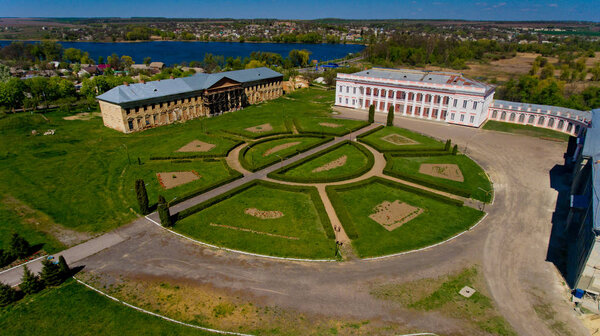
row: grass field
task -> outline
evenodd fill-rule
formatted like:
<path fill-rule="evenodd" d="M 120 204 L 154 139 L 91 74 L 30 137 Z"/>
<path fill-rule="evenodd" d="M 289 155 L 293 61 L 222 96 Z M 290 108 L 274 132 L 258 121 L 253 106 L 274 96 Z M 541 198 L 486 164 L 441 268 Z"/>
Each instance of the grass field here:
<path fill-rule="evenodd" d="M 332 138 L 327 138 L 301 136 L 297 137 L 286 137 L 258 143 L 247 150 L 242 150 L 240 153 L 240 161 L 244 167 L 252 171 L 257 170 L 278 162 L 287 157 L 306 150 L 330 140 Z M 289 147 L 285 146 L 290 143 Z"/>
<path fill-rule="evenodd" d="M 323 225 L 328 223 L 323 223 L 313 202 L 321 202 L 317 195 L 316 200 L 307 192 L 289 191 L 264 185 L 256 185 L 231 197 L 194 214 L 177 222 L 175 226 L 175 230 L 190 237 L 216 245 L 256 253 L 276 256 L 319 259 L 324 258 L 334 258 L 335 250 L 335 245 L 333 240 L 327 238 Z M 280 212 L 277 217 L 269 218 L 256 217 L 245 212 L 249 209 L 256 209 L 261 211 Z"/>
<path fill-rule="evenodd" d="M 200 130 L 195 128 L 188 131 L 182 132 L 174 132 L 168 137 L 170 137 L 169 141 L 161 142 L 156 142 L 155 145 L 148 149 L 147 155 L 151 157 L 180 157 L 184 158 L 190 156 L 219 156 L 224 157 L 234 147 L 239 144 L 239 141 L 227 137 L 227 135 L 217 133 L 209 134 L 204 133 Z M 215 147 L 205 152 L 179 152 L 178 150 L 195 139 L 210 144 L 215 145 Z"/>
<path fill-rule="evenodd" d="M 334 92 L 310 89 L 294 92 L 292 100 L 281 98 L 217 117 L 193 120 L 180 124 L 167 125 L 133 134 L 123 134 L 103 126 L 102 119 L 98 117 L 87 120 L 64 120 L 66 113 L 55 111 L 39 114 L 20 113 L 0 118 L 0 180 L 0 195 L 10 196 L 47 215 L 58 225 L 78 231 L 97 233 L 113 229 L 134 219 L 136 215 L 128 209 L 137 207 L 131 195 L 131 184 L 123 179 L 137 163 L 138 156 L 146 168 L 150 156 L 179 155 L 175 151 L 189 142 L 196 139 L 218 145 L 210 152 L 224 152 L 236 136 L 222 133 L 223 128 L 241 129 L 269 121 L 276 126 L 284 112 L 287 118 L 324 117 L 330 115 Z M 25 228 L 14 221 L 9 221 L 9 229 L 18 232 L 25 232 Z M 32 136 L 30 131 L 35 130 L 40 134 L 49 129 L 57 130 L 53 136 Z M 133 165 L 128 166 L 128 155 Z"/>
<path fill-rule="evenodd" d="M 316 118 L 307 118 L 301 118 L 293 119 L 297 129 L 300 133 L 317 133 L 327 135 L 341 136 L 359 128 L 367 126 L 368 122 L 364 121 L 345 119 L 323 118 L 322 117 Z"/>
<path fill-rule="evenodd" d="M 316 154 L 315 158 L 287 171 L 279 176 L 281 179 L 292 178 L 294 182 L 304 181 L 308 182 L 334 180 L 339 177 L 348 176 L 351 174 L 365 170 L 365 166 L 368 164 L 367 156 L 353 144 L 345 144 L 334 150 L 321 155 Z"/>
<path fill-rule="evenodd" d="M 432 138 L 397 127 L 385 127 L 359 140 L 364 142 L 381 152 L 400 150 L 416 150 L 426 148 L 436 148 L 443 149 L 444 144 Z M 398 144 L 387 141 L 381 138 L 388 136 L 396 134 L 407 139 L 405 144 Z M 417 143 L 410 143 L 411 140 Z"/>
<path fill-rule="evenodd" d="M 525 125 L 508 123 L 491 120 L 489 120 L 483 125 L 482 129 L 491 130 L 524 135 L 536 137 L 544 139 L 554 140 L 561 141 L 568 141 L 570 136 L 567 134 L 548 129 L 540 128 L 529 125 Z"/>
<path fill-rule="evenodd" d="M 460 207 L 408 191 L 383 184 L 377 181 L 367 181 L 361 185 L 355 185 L 350 189 L 339 187 L 333 189 L 339 196 L 343 204 L 343 209 L 339 209 L 341 205 L 335 204 L 336 212 L 346 211 L 359 236 L 352 243 L 360 257 L 378 256 L 401 252 L 425 247 L 449 238 L 458 233 L 468 229 L 482 217 L 482 212 L 469 207 Z M 393 202 L 397 200 L 422 209 L 423 213 L 396 229 L 389 231 L 368 216 L 373 213 L 375 207 L 385 201 Z M 339 216 L 342 221 L 342 225 L 346 226 L 343 220 L 344 216 Z"/>
<path fill-rule="evenodd" d="M 0 308 L 0 328 L 5 335 L 139 335 L 216 335 L 163 320 L 159 318 L 136 311 L 101 295 L 70 279 L 59 287 L 45 290 L 37 294 L 27 297 L 16 303 L 5 308 Z"/>
<path fill-rule="evenodd" d="M 386 169 L 409 174 L 418 179 L 440 185 L 465 189 L 471 192 L 471 198 L 486 202 L 491 202 L 491 196 L 492 186 L 483 169 L 468 157 L 463 155 L 447 155 L 443 156 L 421 157 L 399 157 L 389 156 Z M 464 182 L 455 181 L 448 179 L 420 173 L 419 168 L 423 163 L 428 164 L 456 164 L 460 169 L 464 178 Z"/>

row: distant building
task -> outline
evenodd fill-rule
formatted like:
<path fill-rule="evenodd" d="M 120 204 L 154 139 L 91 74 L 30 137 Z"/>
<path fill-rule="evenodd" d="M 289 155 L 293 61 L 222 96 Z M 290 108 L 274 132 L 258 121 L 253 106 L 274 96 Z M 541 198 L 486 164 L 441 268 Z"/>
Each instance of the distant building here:
<path fill-rule="evenodd" d="M 165 66 L 163 62 L 151 62 L 148 67 L 153 69 L 162 70 L 164 67 Z"/>
<path fill-rule="evenodd" d="M 582 111 L 560 107 L 495 100 L 493 98 L 495 91 L 494 87 L 465 77 L 457 73 L 415 70 L 374 68 L 351 74 L 338 73 L 337 78 L 335 105 L 348 108 L 367 109 L 373 104 L 377 112 L 387 112 L 392 106 L 396 115 L 447 122 L 448 123 L 474 127 L 479 127 L 489 120 L 520 124 L 551 129 L 577 136 L 582 129 L 586 127 L 591 119 L 590 111 Z"/>
<path fill-rule="evenodd" d="M 128 133 L 162 125 L 203 117 L 219 115 L 226 112 L 238 110 L 248 105 L 276 98 L 282 95 L 282 85 L 283 75 L 268 68 L 261 68 L 233 71 L 211 74 L 199 73 L 189 77 L 134 84 L 126 84 L 116 87 L 97 97 L 101 109 L 104 125 L 124 133 Z"/>

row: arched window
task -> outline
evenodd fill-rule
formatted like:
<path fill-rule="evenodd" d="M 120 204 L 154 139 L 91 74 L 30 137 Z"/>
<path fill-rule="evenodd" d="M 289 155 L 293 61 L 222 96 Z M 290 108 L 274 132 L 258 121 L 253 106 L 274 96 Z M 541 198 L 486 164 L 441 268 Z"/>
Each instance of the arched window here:
<path fill-rule="evenodd" d="M 512 122 L 514 122 L 516 117 L 516 115 L 514 112 L 512 114 L 511 112 L 510 119 L 508 119 Z"/>
<path fill-rule="evenodd" d="M 382 88 L 380 95 L 381 97 L 385 97 L 385 95 L 386 91 L 383 89 Z"/>
<path fill-rule="evenodd" d="M 418 93 L 417 96 L 417 101 L 420 101 L 418 102 L 422 101 L 423 95 L 420 93 Z"/>
<path fill-rule="evenodd" d="M 545 122 L 545 118 L 544 116 L 540 116 L 538 119 L 538 125 L 542 125 L 543 126 Z"/>
<path fill-rule="evenodd" d="M 559 120 L 557 127 L 557 129 L 562 130 L 564 126 L 564 120 Z"/>
<path fill-rule="evenodd" d="M 506 111 L 502 111 L 501 115 L 500 120 L 506 120 Z"/>
<path fill-rule="evenodd" d="M 548 122 L 547 127 L 553 127 L 554 125 L 554 118 L 549 118 Z"/>
<path fill-rule="evenodd" d="M 578 135 L 580 130 L 580 125 L 576 125 L 575 130 L 575 134 Z"/>
<path fill-rule="evenodd" d="M 534 123 L 535 117 L 534 115 L 530 115 L 528 119 L 528 123 L 531 124 L 533 124 Z"/>
<path fill-rule="evenodd" d="M 498 112 L 497 110 L 493 110 L 492 114 L 492 118 L 495 119 L 497 118 L 497 112 Z"/>
<path fill-rule="evenodd" d="M 569 122 L 567 128 L 566 132 L 567 130 L 567 132 L 571 132 L 573 127 L 573 124 Z"/>
<path fill-rule="evenodd" d="M 523 123 L 525 120 L 525 114 L 520 114 L 518 121 L 518 122 Z"/>

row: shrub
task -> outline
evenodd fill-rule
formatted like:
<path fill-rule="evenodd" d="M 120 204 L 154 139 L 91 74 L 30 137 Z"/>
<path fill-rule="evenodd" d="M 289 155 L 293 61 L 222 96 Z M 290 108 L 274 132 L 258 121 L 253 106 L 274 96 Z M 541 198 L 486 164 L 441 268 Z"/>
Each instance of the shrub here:
<path fill-rule="evenodd" d="M 374 121 L 375 109 L 374 105 L 371 104 L 369 107 L 369 111 L 368 118 L 369 123 L 373 123 Z"/>
<path fill-rule="evenodd" d="M 62 275 L 60 266 L 53 263 L 47 259 L 43 259 L 42 262 L 43 267 L 41 273 L 41 279 L 43 283 L 46 287 L 57 286 L 61 284 L 63 280 L 63 276 Z"/>
<path fill-rule="evenodd" d="M 457 155 L 458 149 L 458 145 L 455 144 L 452 150 L 452 155 Z"/>
<path fill-rule="evenodd" d="M 3 267 L 9 264 L 13 261 L 15 260 L 15 256 L 9 251 L 6 251 L 2 249 L 0 249 L 0 267 Z"/>
<path fill-rule="evenodd" d="M 13 233 L 10 243 L 10 253 L 19 258 L 23 258 L 27 257 L 30 253 L 31 247 L 29 243 L 29 242 L 22 237 L 17 233 Z"/>
<path fill-rule="evenodd" d="M 445 144 L 444 150 L 447 151 L 449 151 L 451 146 L 451 141 L 452 140 L 448 139 Z"/>
<path fill-rule="evenodd" d="M 150 211 L 148 198 L 146 189 L 144 181 L 141 179 L 137 179 L 139 180 L 136 180 L 135 188 L 137 199 L 141 213 L 146 216 Z"/>
<path fill-rule="evenodd" d="M 6 284 L 2 283 L 0 283 L 0 307 L 3 307 L 8 305 L 18 300 L 18 293 L 10 286 Z"/>
<path fill-rule="evenodd" d="M 386 125 L 389 126 L 393 126 L 394 116 L 394 107 L 392 106 L 390 106 L 388 112 Z"/>
<path fill-rule="evenodd" d="M 19 286 L 23 293 L 28 294 L 33 294 L 39 292 L 45 287 L 39 277 L 30 271 L 25 264 L 23 267 L 23 274 L 20 286 Z"/>

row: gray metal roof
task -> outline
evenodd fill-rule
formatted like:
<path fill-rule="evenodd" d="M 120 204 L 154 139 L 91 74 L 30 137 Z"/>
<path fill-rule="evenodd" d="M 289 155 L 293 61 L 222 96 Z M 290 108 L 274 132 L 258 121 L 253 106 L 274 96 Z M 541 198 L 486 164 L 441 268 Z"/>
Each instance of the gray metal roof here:
<path fill-rule="evenodd" d="M 576 116 L 580 119 L 591 120 L 592 117 L 590 111 L 583 111 L 562 107 L 546 105 L 535 104 L 516 102 L 507 101 L 501 100 L 494 100 L 489 108 L 508 108 L 516 110 L 521 109 L 519 110 L 527 112 L 530 107 L 531 112 L 537 112 L 538 108 L 541 111 L 538 113 L 543 113 L 557 116 L 559 111 L 563 117 L 567 113 L 572 116 Z"/>
<path fill-rule="evenodd" d="M 261 80 L 282 77 L 283 75 L 275 71 L 265 67 L 260 68 L 232 71 L 212 74 L 199 73 L 189 77 L 163 80 L 126 85 L 121 85 L 110 90 L 96 97 L 97 99 L 116 104 L 125 104 L 140 101 L 149 100 L 201 91 L 211 87 L 223 78 L 228 78 L 243 84 Z"/>
<path fill-rule="evenodd" d="M 387 79 L 413 81 L 426 83 L 447 84 L 455 86 L 484 88 L 486 91 L 492 89 L 493 87 L 477 81 L 465 78 L 462 74 L 458 73 L 442 72 L 419 70 L 403 69 L 372 68 L 370 69 L 355 73 L 353 75 L 368 77 Z"/>
<path fill-rule="evenodd" d="M 590 112 L 592 121 L 590 127 L 587 128 L 584 144 L 582 151 L 582 155 L 586 157 L 594 157 L 598 156 L 600 159 L 600 109 L 595 109 Z"/>

